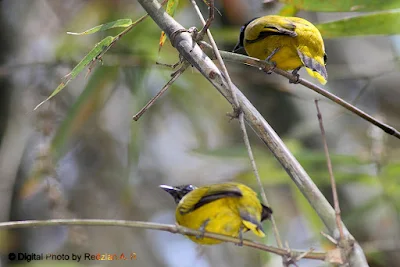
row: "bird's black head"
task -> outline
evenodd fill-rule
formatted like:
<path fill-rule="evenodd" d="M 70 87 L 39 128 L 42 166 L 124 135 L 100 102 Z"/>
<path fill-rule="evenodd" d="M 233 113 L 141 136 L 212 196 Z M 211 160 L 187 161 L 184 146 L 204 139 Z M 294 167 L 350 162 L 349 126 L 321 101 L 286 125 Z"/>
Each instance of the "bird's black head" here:
<path fill-rule="evenodd" d="M 251 22 L 258 18 L 259 17 L 256 17 L 249 21 L 241 27 L 240 32 L 238 43 L 235 46 L 232 52 L 235 52 L 239 50 L 244 47 L 244 36 L 246 28 Z"/>
<path fill-rule="evenodd" d="M 174 199 L 177 205 L 183 197 L 187 194 L 195 189 L 196 189 L 196 187 L 192 185 L 186 185 L 176 186 L 160 185 L 159 187 L 161 188 L 170 194 Z"/>
<path fill-rule="evenodd" d="M 273 212 L 272 211 L 270 208 L 262 204 L 261 220 L 262 221 L 267 220 L 265 219 L 270 219 Z"/>

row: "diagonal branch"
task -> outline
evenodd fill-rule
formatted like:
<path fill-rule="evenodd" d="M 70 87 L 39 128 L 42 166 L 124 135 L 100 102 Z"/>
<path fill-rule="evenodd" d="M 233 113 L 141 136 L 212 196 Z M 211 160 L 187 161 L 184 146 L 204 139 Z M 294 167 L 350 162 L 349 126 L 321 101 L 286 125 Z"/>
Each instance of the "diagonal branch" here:
<path fill-rule="evenodd" d="M 388 134 L 400 139 L 400 131 L 393 127 L 380 121 L 377 119 L 337 96 L 310 82 L 302 78 L 299 78 L 297 83 L 301 84 L 306 87 L 323 96 L 334 102 L 367 121 L 373 124 L 378 127 L 384 131 Z M 233 53 L 224 51 L 220 51 L 220 52 L 224 60 L 241 63 L 259 68 L 261 70 L 268 71 L 272 68 L 267 61 L 261 60 L 243 55 Z M 289 72 L 287 72 L 278 68 L 274 68 L 273 72 L 286 78 L 290 81 L 296 80 L 298 78 Z M 201 42 L 201 45 L 212 53 L 211 46 L 204 42 Z"/>
<path fill-rule="evenodd" d="M 209 39 L 212 45 L 213 50 L 220 65 L 223 73 L 228 83 L 228 88 L 232 96 L 233 101 L 234 105 L 233 106 L 234 110 L 239 110 L 239 114 L 238 118 L 243 136 L 243 138 L 248 154 L 252 168 L 258 184 L 263 201 L 266 206 L 270 206 L 263 186 L 261 180 L 255 160 L 249 139 L 244 119 L 244 114 L 240 111 L 240 107 L 237 95 L 233 89 L 233 84 L 224 62 L 219 52 L 218 48 L 214 39 L 209 29 L 206 30 Z M 273 215 L 271 215 L 271 219 L 272 227 L 275 239 L 279 248 L 283 248 L 281 238 Z M 205 21 L 195 1 L 196 0 L 191 0 L 192 3 L 198 15 L 204 26 L 203 30 L 209 27 Z M 214 0 L 210 0 L 210 4 L 209 9 L 212 10 L 214 9 Z M 210 21 L 211 17 L 207 20 Z"/>
<path fill-rule="evenodd" d="M 334 210 L 318 188 L 272 128 L 267 122 L 237 87 L 233 85 L 233 91 L 235 91 L 246 121 L 260 138 L 267 146 L 312 206 L 333 236 L 337 237 L 339 233 L 336 223 Z M 186 60 L 200 72 L 231 104 L 233 102 L 227 82 L 224 76 L 210 59 L 193 40 L 190 34 L 184 31 L 184 27 L 170 17 L 156 0 L 137 0 L 158 25 L 170 38 L 172 44 Z M 368 266 L 366 259 L 360 246 L 355 241 L 349 260 L 350 266 Z M 346 238 L 354 240 L 346 228 L 342 227 L 345 232 Z"/>

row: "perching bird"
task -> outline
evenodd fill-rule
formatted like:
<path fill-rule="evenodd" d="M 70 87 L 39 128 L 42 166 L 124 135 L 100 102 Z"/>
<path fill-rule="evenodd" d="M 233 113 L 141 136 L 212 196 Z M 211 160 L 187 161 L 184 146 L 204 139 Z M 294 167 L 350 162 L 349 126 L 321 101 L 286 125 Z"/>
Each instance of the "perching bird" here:
<path fill-rule="evenodd" d="M 242 241 L 242 232 L 250 230 L 258 236 L 264 237 L 265 235 L 261 222 L 266 219 L 271 218 L 272 210 L 260 203 L 255 192 L 251 188 L 239 183 L 230 182 L 228 183 L 214 184 L 197 188 L 192 185 L 185 185 L 176 187 L 165 185 L 160 185 L 160 187 L 173 196 L 174 199 L 177 204 L 176 211 L 176 220 L 179 225 L 198 230 L 222 234 L 234 237 L 239 237 Z M 187 236 L 193 241 L 199 244 L 208 245 L 221 243 L 222 241 L 210 238 L 203 238 L 192 236 Z"/>
<path fill-rule="evenodd" d="M 309 75 L 318 79 L 321 84 L 325 84 L 327 80 L 327 72 L 325 67 L 327 58 L 322 37 L 318 29 L 311 23 L 304 19 L 296 17 L 286 17 L 275 15 L 269 15 L 253 19 L 241 27 L 238 44 L 234 47 L 234 52 L 243 47 L 249 56 L 275 63 L 277 67 L 283 70 L 294 70 L 293 74 L 297 75 L 298 70 L 304 65 Z"/>

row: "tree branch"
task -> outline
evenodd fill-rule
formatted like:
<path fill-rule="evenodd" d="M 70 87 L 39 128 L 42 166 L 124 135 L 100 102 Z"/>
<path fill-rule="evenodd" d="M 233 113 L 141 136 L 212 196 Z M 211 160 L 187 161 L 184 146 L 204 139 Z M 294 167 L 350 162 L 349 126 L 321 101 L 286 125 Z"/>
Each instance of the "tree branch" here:
<path fill-rule="evenodd" d="M 241 108 L 244 113 L 245 120 L 271 151 L 279 162 L 289 175 L 317 213 L 333 236 L 337 238 L 339 233 L 335 219 L 335 212 L 329 203 L 305 171 L 272 128 L 243 94 L 233 85 L 233 90 L 236 94 Z M 205 77 L 209 80 L 212 85 L 232 104 L 233 102 L 226 79 L 212 61 L 193 40 L 190 34 L 184 31 L 184 27 L 167 14 L 161 6 L 156 0 L 137 0 L 158 25 L 169 37 L 173 46 L 178 50 L 181 55 Z M 366 259 L 359 245 L 355 243 L 354 248 L 350 256 L 350 262 L 351 266 L 368 266 Z M 346 238 L 355 240 L 344 226 Z"/>
<path fill-rule="evenodd" d="M 177 233 L 184 235 L 197 236 L 202 236 L 232 243 L 239 244 L 243 241 L 243 245 L 245 246 L 280 255 L 288 255 L 288 251 L 286 249 L 282 249 L 271 246 L 269 246 L 249 240 L 236 238 L 224 235 L 192 229 L 177 225 L 172 225 L 155 223 L 138 221 L 114 220 L 90 219 L 55 219 L 51 220 L 34 220 L 22 221 L 0 222 L 0 229 L 10 229 L 27 228 L 43 226 L 77 225 L 84 226 L 112 226 L 116 227 L 139 228 L 150 229 L 164 231 L 176 234 Z M 329 259 L 329 255 L 324 252 L 294 250 L 290 250 L 290 257 L 297 257 L 302 256 L 302 258 L 321 260 Z M 334 263 L 336 262 L 328 261 Z"/>

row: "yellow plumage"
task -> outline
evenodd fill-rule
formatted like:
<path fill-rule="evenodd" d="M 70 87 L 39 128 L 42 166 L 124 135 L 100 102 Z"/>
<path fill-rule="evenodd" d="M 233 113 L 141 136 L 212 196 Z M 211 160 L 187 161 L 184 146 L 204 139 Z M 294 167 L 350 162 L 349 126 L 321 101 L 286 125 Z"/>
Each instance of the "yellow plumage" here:
<path fill-rule="evenodd" d="M 304 65 L 309 75 L 318 79 L 321 84 L 325 84 L 327 80 L 326 61 L 326 57 L 323 39 L 318 29 L 311 23 L 304 19 L 296 17 L 284 17 L 276 15 L 270 15 L 255 19 L 244 25 L 241 30 L 239 41 L 234 50 L 243 47 L 248 55 L 263 60 L 268 60 L 275 63 L 278 68 L 285 70 L 295 70 L 295 74 Z"/>
<path fill-rule="evenodd" d="M 193 229 L 222 234 L 234 237 L 241 236 L 241 232 L 250 230 L 256 235 L 261 237 L 265 236 L 261 223 L 261 221 L 270 217 L 272 210 L 261 204 L 255 192 L 250 188 L 242 184 L 230 183 L 217 184 L 196 188 L 190 185 L 174 187 L 166 186 L 159 186 L 173 196 L 178 205 L 176 209 L 176 220 L 178 224 Z M 192 236 L 187 236 L 194 242 L 208 245 L 221 243 L 221 241 L 209 238 L 200 238 Z"/>

